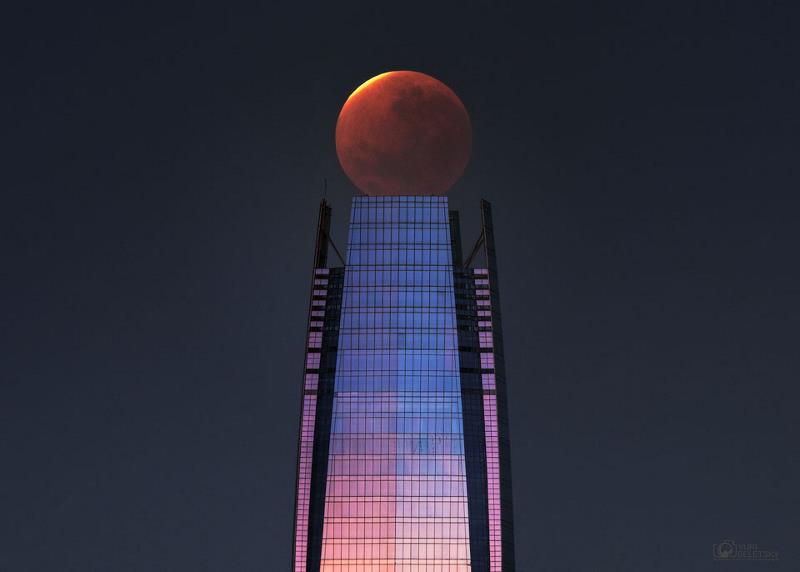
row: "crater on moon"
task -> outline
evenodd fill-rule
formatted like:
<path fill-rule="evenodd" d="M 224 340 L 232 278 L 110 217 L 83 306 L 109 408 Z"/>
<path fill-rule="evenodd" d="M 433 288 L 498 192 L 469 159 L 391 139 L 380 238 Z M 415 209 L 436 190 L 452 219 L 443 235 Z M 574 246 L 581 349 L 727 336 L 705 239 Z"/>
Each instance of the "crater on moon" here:
<path fill-rule="evenodd" d="M 367 195 L 442 195 L 460 178 L 469 160 L 472 139 L 470 120 L 463 103 L 451 89 L 437 79 L 422 73 L 411 71 L 392 71 L 375 76 L 357 88 L 346 101 L 339 115 L 336 128 L 336 148 L 339 161 L 350 180 Z"/>

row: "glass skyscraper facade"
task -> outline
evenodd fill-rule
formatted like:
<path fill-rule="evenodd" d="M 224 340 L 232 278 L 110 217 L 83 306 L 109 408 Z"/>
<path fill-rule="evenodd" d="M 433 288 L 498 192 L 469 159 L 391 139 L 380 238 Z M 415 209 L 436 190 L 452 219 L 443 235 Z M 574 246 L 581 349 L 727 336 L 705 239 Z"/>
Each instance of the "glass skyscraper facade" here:
<path fill-rule="evenodd" d="M 293 571 L 361 572 L 514 571 L 514 559 L 509 450 L 500 314 L 490 205 L 482 201 L 482 236 L 466 263 L 462 259 L 457 212 L 449 211 L 447 197 L 359 197 L 353 198 L 345 266 L 332 268 L 327 264 L 331 210 L 325 202 L 321 203 L 317 235 L 304 376 L 295 517 Z M 481 249 L 486 265 L 474 269 L 470 262 Z"/>

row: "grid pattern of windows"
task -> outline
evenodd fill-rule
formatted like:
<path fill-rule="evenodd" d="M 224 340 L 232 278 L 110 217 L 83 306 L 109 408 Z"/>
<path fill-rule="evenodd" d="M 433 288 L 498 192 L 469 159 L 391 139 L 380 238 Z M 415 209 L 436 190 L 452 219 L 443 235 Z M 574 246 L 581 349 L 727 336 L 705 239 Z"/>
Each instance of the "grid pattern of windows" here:
<path fill-rule="evenodd" d="M 298 459 L 298 476 L 296 496 L 295 536 L 294 559 L 294 571 L 305 571 L 307 564 L 308 538 L 310 511 L 313 451 L 314 444 L 318 386 L 322 336 L 322 322 L 313 319 L 315 312 L 325 312 L 320 310 L 312 310 L 310 314 L 307 338 L 306 361 L 306 372 L 304 378 L 304 389 Z M 311 308 L 317 308 L 325 303 L 328 268 L 315 269 L 315 287 L 312 293 Z"/>
<path fill-rule="evenodd" d="M 320 570 L 327 572 L 433 572 L 465 572 L 470 570 L 470 549 L 461 392 L 448 208 L 446 197 L 356 197 L 353 202 L 342 305 L 331 423 Z"/>
<path fill-rule="evenodd" d="M 303 409 L 299 453 L 297 499 L 295 533 L 296 542 L 294 570 L 306 570 L 306 564 L 310 494 L 310 489 L 316 403 L 316 395 L 305 395 L 303 399 Z"/>
<path fill-rule="evenodd" d="M 489 528 L 489 572 L 502 572 L 502 543 L 500 461 L 497 409 L 494 345 L 491 321 L 482 321 L 479 333 L 479 343 L 482 387 L 484 391 L 483 400 L 487 481 L 488 520 Z M 484 308 L 485 317 L 490 318 L 491 306 L 488 273 L 488 269 L 474 269 L 477 305 Z"/>
<path fill-rule="evenodd" d="M 498 572 L 502 570 L 501 504 L 500 493 L 498 432 L 496 398 L 496 394 L 491 393 L 483 395 L 486 443 L 489 535 L 490 572 Z"/>

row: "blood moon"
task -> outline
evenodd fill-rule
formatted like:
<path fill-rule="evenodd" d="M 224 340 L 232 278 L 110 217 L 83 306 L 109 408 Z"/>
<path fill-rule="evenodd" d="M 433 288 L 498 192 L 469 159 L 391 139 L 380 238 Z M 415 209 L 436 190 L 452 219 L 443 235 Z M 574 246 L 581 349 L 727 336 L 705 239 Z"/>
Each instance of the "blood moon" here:
<path fill-rule="evenodd" d="M 437 79 L 422 73 L 411 71 L 391 71 L 372 78 L 356 89 L 346 101 L 338 117 L 335 139 L 338 158 L 345 172 L 352 182 L 367 195 L 443 195 L 461 176 L 469 160 L 472 138 L 470 120 L 463 103 L 451 89 Z"/>

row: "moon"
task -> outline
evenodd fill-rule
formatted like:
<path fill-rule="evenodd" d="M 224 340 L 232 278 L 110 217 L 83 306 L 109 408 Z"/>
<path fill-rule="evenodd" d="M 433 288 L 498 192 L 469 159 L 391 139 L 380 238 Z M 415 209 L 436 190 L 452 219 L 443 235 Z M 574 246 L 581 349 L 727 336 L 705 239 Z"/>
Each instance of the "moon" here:
<path fill-rule="evenodd" d="M 338 117 L 335 136 L 336 150 L 341 165 L 348 178 L 365 194 L 375 196 L 398 195 L 444 195 L 463 174 L 471 153 L 472 136 L 469 116 L 461 100 L 447 85 L 430 76 L 416 71 L 391 71 L 371 78 L 356 89 L 346 101 Z"/>

